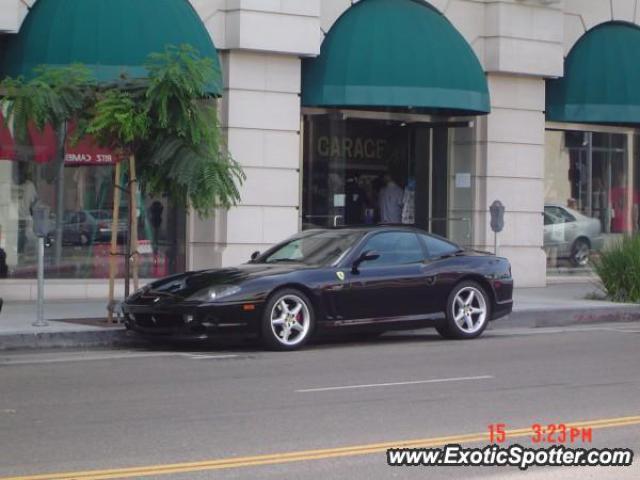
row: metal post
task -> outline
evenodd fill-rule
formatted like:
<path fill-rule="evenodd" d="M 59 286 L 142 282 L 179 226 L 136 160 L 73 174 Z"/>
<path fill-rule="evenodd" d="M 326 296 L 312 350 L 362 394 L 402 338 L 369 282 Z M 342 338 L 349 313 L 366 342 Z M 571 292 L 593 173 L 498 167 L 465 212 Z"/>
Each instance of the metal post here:
<path fill-rule="evenodd" d="M 124 297 L 127 298 L 130 293 L 130 285 L 131 263 L 131 234 L 130 230 L 131 226 L 131 206 L 129 202 L 129 219 L 127 231 L 125 247 L 124 268 L 125 272 L 124 273 Z"/>
<path fill-rule="evenodd" d="M 38 236 L 38 250 L 37 254 L 38 258 L 38 267 L 37 272 L 38 278 L 37 289 L 38 287 L 37 298 L 37 320 L 33 324 L 33 326 L 40 327 L 48 326 L 48 322 L 44 321 L 44 248 L 45 240 L 43 236 Z"/>
<path fill-rule="evenodd" d="M 496 232 L 494 232 L 494 252 L 495 256 L 498 256 L 498 233 Z"/>

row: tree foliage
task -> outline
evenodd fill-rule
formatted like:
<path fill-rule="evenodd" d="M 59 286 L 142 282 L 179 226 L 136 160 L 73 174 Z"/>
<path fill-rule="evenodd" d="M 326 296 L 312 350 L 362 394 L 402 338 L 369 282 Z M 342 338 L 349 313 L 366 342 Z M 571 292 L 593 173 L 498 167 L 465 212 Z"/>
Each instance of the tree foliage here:
<path fill-rule="evenodd" d="M 101 143 L 127 151 L 136 156 L 139 167 L 139 180 L 144 189 L 151 195 L 168 194 L 176 203 L 192 206 L 200 215 L 207 215 L 216 207 L 229 207 L 241 200 L 238 187 L 245 178 L 241 168 L 231 157 L 222 138 L 215 101 L 209 93 L 209 88 L 219 80 L 219 74 L 210 58 L 201 58 L 191 46 L 170 46 L 164 52 L 151 54 L 146 64 L 148 78 L 143 81 L 128 82 L 125 86 L 110 87 L 99 93 L 94 115 L 86 130 L 96 136 Z"/>
<path fill-rule="evenodd" d="M 614 301 L 619 302 L 640 303 L 640 235 L 626 236 L 606 248 L 594 262 L 594 270 L 600 278 L 607 296 Z"/>
<path fill-rule="evenodd" d="M 22 77 L 15 78 L 7 77 L 0 83 L 6 115 L 13 127 L 15 136 L 20 146 L 28 143 L 28 128 L 32 123 L 41 131 L 48 123 L 57 129 L 65 122 L 82 117 L 92 103 L 95 88 L 89 70 L 81 65 L 72 65 L 65 67 L 46 68 L 42 67 L 36 69 L 36 76 L 30 80 L 26 80 Z"/>
<path fill-rule="evenodd" d="M 139 98 L 129 92 L 113 89 L 108 89 L 100 95 L 95 106 L 95 114 L 90 120 L 86 128 L 86 132 L 95 136 L 102 145 L 108 146 L 123 153 L 130 151 L 134 152 L 147 140 L 149 133 L 149 118 L 139 103 Z"/>
<path fill-rule="evenodd" d="M 111 85 L 97 85 L 86 67 L 79 65 L 51 68 L 40 68 L 32 80 L 5 78 L 0 84 L 6 116 L 12 123 L 17 143 L 25 146 L 29 141 L 28 129 L 31 124 L 42 130 L 48 123 L 58 130 L 64 123 L 72 120 L 78 123 L 73 141 L 87 132 L 94 135 L 101 144 L 136 156 L 141 187 L 152 195 L 168 195 L 179 204 L 192 207 L 201 215 L 209 214 L 214 208 L 234 206 L 240 199 L 239 186 L 245 178 L 241 168 L 232 158 L 222 137 L 215 100 L 210 94 L 211 86 L 220 81 L 220 74 L 211 59 L 201 57 L 192 47 L 184 45 L 179 47 L 171 46 L 164 51 L 149 55 L 146 65 L 148 78 L 141 80 L 126 79 Z"/>

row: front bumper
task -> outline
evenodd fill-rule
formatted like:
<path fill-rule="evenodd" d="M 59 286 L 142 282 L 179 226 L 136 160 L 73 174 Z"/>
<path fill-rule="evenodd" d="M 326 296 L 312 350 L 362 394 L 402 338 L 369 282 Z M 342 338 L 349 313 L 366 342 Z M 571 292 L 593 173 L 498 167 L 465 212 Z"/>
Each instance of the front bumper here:
<path fill-rule="evenodd" d="M 163 304 L 155 305 L 128 303 L 123 303 L 122 308 L 125 326 L 132 331 L 149 336 L 160 336 L 193 339 L 204 339 L 224 333 L 247 332 L 258 331 L 261 305 L 249 303 L 213 304 L 201 304 L 185 302 L 171 305 Z"/>

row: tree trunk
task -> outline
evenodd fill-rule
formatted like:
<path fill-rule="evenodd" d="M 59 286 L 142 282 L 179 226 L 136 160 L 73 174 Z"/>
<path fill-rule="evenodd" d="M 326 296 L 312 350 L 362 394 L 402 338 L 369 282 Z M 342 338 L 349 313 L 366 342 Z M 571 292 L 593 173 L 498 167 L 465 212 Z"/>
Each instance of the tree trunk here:
<path fill-rule="evenodd" d="M 120 203 L 121 188 L 120 184 L 121 180 L 121 164 L 117 163 L 115 167 L 115 179 L 113 205 L 113 211 L 111 231 L 111 239 L 109 263 L 109 293 L 108 316 L 108 322 L 112 324 L 115 305 L 115 279 L 117 268 L 117 260 L 118 248 L 117 244 Z"/>

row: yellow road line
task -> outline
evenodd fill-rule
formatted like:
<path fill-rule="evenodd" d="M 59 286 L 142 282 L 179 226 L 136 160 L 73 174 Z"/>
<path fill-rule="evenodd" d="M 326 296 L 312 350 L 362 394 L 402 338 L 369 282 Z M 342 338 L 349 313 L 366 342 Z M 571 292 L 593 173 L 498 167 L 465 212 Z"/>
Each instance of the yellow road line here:
<path fill-rule="evenodd" d="M 443 446 L 449 444 L 464 444 L 490 441 L 487 432 L 477 433 L 431 438 L 369 444 L 335 448 L 239 457 L 205 461 L 168 464 L 151 466 L 61 473 L 10 477 L 1 477 L 0 480 L 105 480 L 176 474 L 278 464 L 373 454 L 385 452 L 390 448 L 423 448 Z M 601 429 L 640 425 L 640 416 L 624 417 L 567 423 L 565 427 Z M 531 427 L 506 431 L 506 437 L 513 439 L 534 435 Z"/>

